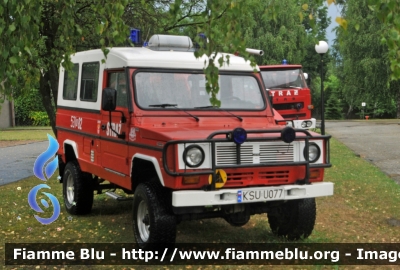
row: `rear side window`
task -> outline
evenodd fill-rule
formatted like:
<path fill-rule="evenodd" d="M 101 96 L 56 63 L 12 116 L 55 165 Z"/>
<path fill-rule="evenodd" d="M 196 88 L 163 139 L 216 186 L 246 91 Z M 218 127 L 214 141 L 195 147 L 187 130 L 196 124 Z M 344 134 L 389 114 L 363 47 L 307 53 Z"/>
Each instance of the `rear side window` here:
<path fill-rule="evenodd" d="M 95 102 L 97 101 L 98 82 L 99 78 L 99 62 L 95 62 L 91 63 L 84 63 L 82 66 L 81 86 L 80 93 L 80 100 L 84 101 Z"/>
<path fill-rule="evenodd" d="M 77 98 L 77 86 L 78 80 L 79 64 L 75 64 L 70 72 L 66 71 L 65 72 L 64 76 L 63 93 L 63 99 L 66 100 L 76 100 Z"/>

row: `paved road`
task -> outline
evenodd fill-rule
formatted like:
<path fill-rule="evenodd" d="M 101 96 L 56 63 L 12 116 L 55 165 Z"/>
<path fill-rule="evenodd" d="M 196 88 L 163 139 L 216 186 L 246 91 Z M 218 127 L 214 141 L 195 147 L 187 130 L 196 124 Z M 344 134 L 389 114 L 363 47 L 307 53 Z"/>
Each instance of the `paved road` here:
<path fill-rule="evenodd" d="M 29 144 L 0 148 L 0 186 L 13 182 L 33 175 L 33 166 L 36 158 L 48 148 L 49 141 L 42 141 L 44 142 L 31 143 Z"/>
<path fill-rule="evenodd" d="M 369 120 L 359 121 L 327 121 L 325 125 L 326 127 L 326 133 L 331 135 L 335 138 L 342 142 L 358 155 L 374 164 L 398 183 L 400 184 L 400 120 L 385 120 L 373 121 Z"/>

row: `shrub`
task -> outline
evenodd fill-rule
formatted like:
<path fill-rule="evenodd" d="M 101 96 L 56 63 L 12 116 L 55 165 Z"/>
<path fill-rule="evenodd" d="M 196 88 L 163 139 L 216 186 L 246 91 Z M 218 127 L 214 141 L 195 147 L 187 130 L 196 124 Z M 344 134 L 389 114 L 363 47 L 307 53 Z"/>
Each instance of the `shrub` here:
<path fill-rule="evenodd" d="M 32 111 L 29 113 L 29 117 L 32 121 L 32 125 L 37 126 L 48 126 L 50 125 L 50 121 L 48 116 L 46 112 L 38 111 Z"/>
<path fill-rule="evenodd" d="M 14 100 L 15 116 L 16 125 L 34 125 L 31 117 L 31 112 L 45 112 L 42 104 L 42 100 L 40 94 L 37 89 L 32 89 L 29 93 L 23 94 L 18 95 Z"/>

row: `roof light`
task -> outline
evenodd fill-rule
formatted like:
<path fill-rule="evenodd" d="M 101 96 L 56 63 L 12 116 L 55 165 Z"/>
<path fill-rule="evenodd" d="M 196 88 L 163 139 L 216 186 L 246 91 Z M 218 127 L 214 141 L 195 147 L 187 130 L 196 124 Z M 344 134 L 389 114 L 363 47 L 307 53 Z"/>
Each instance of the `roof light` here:
<path fill-rule="evenodd" d="M 165 35 L 153 35 L 150 39 L 148 43 L 148 47 L 154 50 L 168 50 L 187 51 L 191 49 L 192 49 L 193 45 L 192 40 L 187 36 Z"/>
<path fill-rule="evenodd" d="M 288 63 L 289 62 L 285 59 L 282 60 L 282 65 L 287 65 Z"/>
<path fill-rule="evenodd" d="M 140 44 L 141 43 L 141 39 L 140 30 L 138 29 L 131 29 L 129 38 L 132 42 L 132 43 L 136 44 Z"/>

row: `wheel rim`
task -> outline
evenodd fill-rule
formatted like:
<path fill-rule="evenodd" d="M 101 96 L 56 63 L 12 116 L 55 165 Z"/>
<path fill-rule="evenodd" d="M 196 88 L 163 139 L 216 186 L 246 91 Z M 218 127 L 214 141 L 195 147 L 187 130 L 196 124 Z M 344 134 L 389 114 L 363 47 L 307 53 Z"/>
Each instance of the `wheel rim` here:
<path fill-rule="evenodd" d="M 139 204 L 137 214 L 137 225 L 140 236 L 143 242 L 147 242 L 149 238 L 150 232 L 150 224 L 148 212 L 147 205 L 145 201 L 141 201 Z"/>
<path fill-rule="evenodd" d="M 69 204 L 72 204 L 74 201 L 74 183 L 72 175 L 68 175 L 66 186 L 66 190 L 67 200 Z"/>

